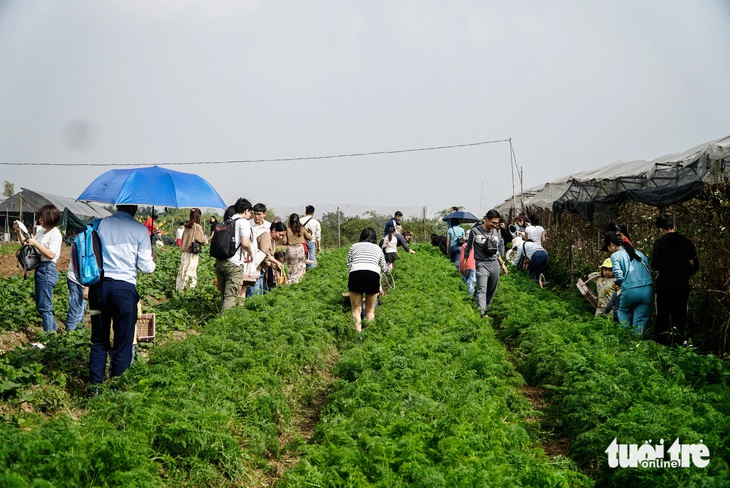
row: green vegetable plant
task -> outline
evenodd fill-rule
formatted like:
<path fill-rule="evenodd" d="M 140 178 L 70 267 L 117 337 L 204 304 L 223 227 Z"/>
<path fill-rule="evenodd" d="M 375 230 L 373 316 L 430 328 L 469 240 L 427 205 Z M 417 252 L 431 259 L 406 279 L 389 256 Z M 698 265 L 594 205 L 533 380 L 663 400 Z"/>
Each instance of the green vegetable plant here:
<path fill-rule="evenodd" d="M 493 309 L 499 322 L 498 335 L 511 345 L 514 362 L 529 384 L 547 388 L 548 416 L 560 434 L 571 439 L 570 456 L 579 466 L 593 475 L 600 486 L 723 486 L 730 477 L 730 424 L 727 401 L 730 396 L 730 370 L 727 363 L 712 354 L 699 354 L 690 348 L 667 348 L 648 340 L 639 341 L 608 317 L 593 317 L 579 294 L 538 289 L 524 274 L 515 271 L 501 280 Z M 678 436 L 683 443 L 704 443 L 710 449 L 711 461 L 707 468 L 655 469 L 609 468 L 605 451 L 615 437 L 619 443 L 641 445 L 650 439 L 657 443 L 663 438 L 668 447 Z"/>

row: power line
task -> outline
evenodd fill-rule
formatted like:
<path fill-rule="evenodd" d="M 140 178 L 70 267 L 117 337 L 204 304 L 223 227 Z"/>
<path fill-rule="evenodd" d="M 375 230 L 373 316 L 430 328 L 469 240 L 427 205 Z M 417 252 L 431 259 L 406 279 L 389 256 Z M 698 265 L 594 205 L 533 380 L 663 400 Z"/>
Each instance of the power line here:
<path fill-rule="evenodd" d="M 258 163 L 279 162 L 288 162 L 308 160 L 317 160 L 378 155 L 405 153 L 412 152 L 431 151 L 476 146 L 504 142 L 508 142 L 510 139 L 501 139 L 499 140 L 483 141 L 479 142 L 431 147 L 427 147 L 385 151 L 378 151 L 358 153 L 352 153 L 332 155 L 284 158 L 243 160 L 214 161 L 174 162 L 118 163 L 65 163 L 43 162 L 0 162 L 0 165 L 11 166 L 63 166 L 67 167 L 76 166 L 83 166 L 87 167 L 98 166 L 143 166 L 156 165 L 160 166 L 183 165 L 203 165 L 226 164 Z"/>

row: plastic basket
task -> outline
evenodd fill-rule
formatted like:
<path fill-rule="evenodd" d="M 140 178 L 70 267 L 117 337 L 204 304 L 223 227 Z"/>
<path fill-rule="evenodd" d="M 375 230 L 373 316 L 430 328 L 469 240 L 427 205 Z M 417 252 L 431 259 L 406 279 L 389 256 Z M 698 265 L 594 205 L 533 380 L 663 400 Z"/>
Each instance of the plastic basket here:
<path fill-rule="evenodd" d="M 139 314 L 136 324 L 137 336 L 137 342 L 150 342 L 154 340 L 156 331 L 155 318 L 155 313 Z"/>

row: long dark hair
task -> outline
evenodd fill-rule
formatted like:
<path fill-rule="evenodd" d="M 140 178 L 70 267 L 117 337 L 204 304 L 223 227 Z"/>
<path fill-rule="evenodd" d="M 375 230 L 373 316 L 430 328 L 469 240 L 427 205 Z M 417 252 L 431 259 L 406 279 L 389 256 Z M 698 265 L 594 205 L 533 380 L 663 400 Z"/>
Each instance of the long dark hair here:
<path fill-rule="evenodd" d="M 622 246 L 629 256 L 631 260 L 641 261 L 641 259 L 632 245 L 625 240 L 619 235 L 613 231 L 609 231 L 605 233 L 604 242 L 606 245 L 611 244 L 618 246 Z"/>
<path fill-rule="evenodd" d="M 289 218 L 289 224 L 288 226 L 292 233 L 297 236 L 301 236 L 302 232 L 301 231 L 302 226 L 300 222 L 299 217 L 297 213 L 292 213 Z"/>
<path fill-rule="evenodd" d="M 625 224 L 612 222 L 612 223 L 607 224 L 605 228 L 605 232 L 617 232 L 622 234 L 626 239 L 630 239 L 628 228 Z"/>
<path fill-rule="evenodd" d="M 367 227 L 362 230 L 360 235 L 359 242 L 369 242 L 375 244 L 377 239 L 376 231 L 371 227 Z"/>
<path fill-rule="evenodd" d="M 189 220 L 185 225 L 186 228 L 192 228 L 196 223 L 200 225 L 201 217 L 201 210 L 198 208 L 192 208 L 190 211 L 190 215 Z"/>

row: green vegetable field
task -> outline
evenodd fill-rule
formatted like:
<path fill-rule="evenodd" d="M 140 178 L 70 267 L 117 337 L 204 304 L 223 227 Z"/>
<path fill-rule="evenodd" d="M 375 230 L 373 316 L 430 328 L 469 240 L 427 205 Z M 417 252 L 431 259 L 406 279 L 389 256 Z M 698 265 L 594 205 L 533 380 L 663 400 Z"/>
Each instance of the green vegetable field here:
<path fill-rule="evenodd" d="M 381 299 L 374 322 L 357 335 L 341 293 L 347 290 L 346 249 L 323 252 L 318 265 L 300 284 L 281 287 L 219 317 L 211 257 L 201 253 L 197 289 L 181 294 L 173 292 L 179 256 L 177 248 L 160 250 L 156 272 L 139 280 L 145 311 L 157 314 L 158 332 L 155 343 L 138 345 L 136 362 L 122 377 L 106 382 L 100 396 L 85 398 L 89 340 L 88 330 L 42 338 L 44 349 L 26 345 L 0 355 L 0 487 L 142 486 L 251 487 L 267 486 L 578 487 L 730 486 L 730 369 L 727 361 L 685 349 L 668 349 L 649 341 L 637 342 L 606 318 L 594 318 L 576 291 L 540 290 L 516 269 L 501 279 L 491 317 L 481 319 L 453 267 L 435 246 L 419 245 L 415 255 L 402 255 L 394 271 L 396 286 Z M 704 444 L 710 452 L 706 467 L 610 467 L 606 451 L 615 438 L 622 444 L 660 443 Z M 31 279 L 0 279 L 0 331 L 37 327 Z M 58 321 L 64 321 L 67 304 L 63 272 L 53 302 Z"/>

